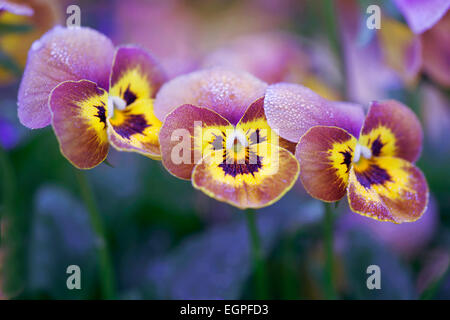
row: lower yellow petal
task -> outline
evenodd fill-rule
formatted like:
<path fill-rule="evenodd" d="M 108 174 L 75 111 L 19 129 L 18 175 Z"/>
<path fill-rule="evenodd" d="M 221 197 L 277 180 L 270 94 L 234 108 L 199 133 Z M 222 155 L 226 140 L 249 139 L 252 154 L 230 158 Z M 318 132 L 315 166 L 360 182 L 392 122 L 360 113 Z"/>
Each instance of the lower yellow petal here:
<path fill-rule="evenodd" d="M 269 152 L 270 156 L 262 157 L 249 157 L 255 161 L 249 160 L 242 162 L 234 162 L 228 163 L 227 161 L 218 163 L 212 159 L 206 158 L 194 168 L 192 179 L 194 187 L 201 190 L 211 197 L 242 209 L 247 208 L 258 208 L 270 205 L 282 197 L 294 184 L 298 176 L 299 170 L 299 166 L 298 162 L 290 152 L 282 148 L 278 148 Z"/>
<path fill-rule="evenodd" d="M 160 159 L 160 154 L 159 147 L 158 136 L 162 123 L 153 113 L 153 99 L 139 99 L 127 107 L 123 110 L 115 110 L 112 118 L 108 119 L 108 134 L 111 144 L 117 149 L 121 151 L 132 151 L 140 153 L 154 159 Z"/>
<path fill-rule="evenodd" d="M 379 157 L 368 160 L 363 157 L 359 163 L 354 165 L 350 172 L 348 190 L 348 198 L 351 209 L 360 214 L 382 221 L 388 221 L 396 223 L 411 222 L 420 218 L 425 211 L 428 200 L 428 187 L 424 176 L 421 171 L 408 161 L 399 158 L 391 157 Z"/>

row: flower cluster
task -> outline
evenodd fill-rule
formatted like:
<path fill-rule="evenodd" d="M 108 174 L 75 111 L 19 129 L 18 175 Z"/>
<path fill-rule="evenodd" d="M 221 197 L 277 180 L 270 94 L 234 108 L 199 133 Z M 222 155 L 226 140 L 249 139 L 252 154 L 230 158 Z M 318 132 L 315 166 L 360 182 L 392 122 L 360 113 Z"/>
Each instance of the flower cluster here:
<path fill-rule="evenodd" d="M 326 100 L 311 90 L 298 84 L 278 83 L 269 85 L 249 73 L 224 66 L 208 68 L 179 76 L 169 81 L 153 57 L 138 46 L 125 46 L 115 49 L 108 37 L 88 28 L 54 28 L 32 45 L 19 93 L 19 117 L 22 123 L 31 128 L 41 128 L 51 124 L 58 139 L 63 155 L 78 168 L 90 169 L 106 159 L 109 145 L 120 151 L 134 151 L 162 161 L 165 168 L 176 177 L 192 181 L 193 186 L 214 198 L 240 208 L 260 208 L 274 203 L 292 187 L 299 177 L 308 193 L 315 198 L 329 202 L 338 201 L 346 194 L 353 211 L 376 219 L 398 223 L 417 220 L 425 211 L 428 198 L 428 188 L 423 174 L 414 165 L 421 151 L 422 133 L 420 124 L 412 111 L 397 101 L 373 102 L 366 118 L 361 105 Z"/>

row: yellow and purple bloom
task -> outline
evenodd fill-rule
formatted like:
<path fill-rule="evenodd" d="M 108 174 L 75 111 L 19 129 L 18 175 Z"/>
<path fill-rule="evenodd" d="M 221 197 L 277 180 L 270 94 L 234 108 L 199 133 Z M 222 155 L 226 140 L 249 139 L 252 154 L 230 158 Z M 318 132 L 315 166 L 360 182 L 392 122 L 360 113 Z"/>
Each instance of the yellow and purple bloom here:
<path fill-rule="evenodd" d="M 271 126 L 279 128 L 280 136 L 291 141 L 298 141 L 295 154 L 301 166 L 300 179 L 307 192 L 313 197 L 326 202 L 339 201 L 347 194 L 351 209 L 355 212 L 378 220 L 398 223 L 414 221 L 421 217 L 426 208 L 428 200 L 428 188 L 424 175 L 413 163 L 418 159 L 421 151 L 423 135 L 419 120 L 411 110 L 402 104 L 394 100 L 372 103 L 365 120 L 362 108 L 352 105 L 327 101 L 306 88 L 296 84 L 278 84 L 267 87 L 264 106 L 268 121 Z"/>
<path fill-rule="evenodd" d="M 32 128 L 43 128 L 51 123 L 59 142 L 62 153 L 74 166 L 84 169 L 95 167 L 106 158 L 110 144 L 120 151 L 134 151 L 155 159 L 160 159 L 158 136 L 161 123 L 153 113 L 153 100 L 156 93 L 166 78 L 164 73 L 154 58 L 141 48 L 132 46 L 123 46 L 116 49 L 107 37 L 89 28 L 67 28 L 55 27 L 32 45 L 19 91 L 18 103 L 19 107 L 18 112 L 20 121 L 26 126 Z"/>
<path fill-rule="evenodd" d="M 298 162 L 288 148 L 293 145 L 279 138 L 267 123 L 263 107 L 263 98 L 267 84 L 245 72 L 238 72 L 220 68 L 214 68 L 196 72 L 176 78 L 164 85 L 157 95 L 155 102 L 155 113 L 161 120 L 165 119 L 160 132 L 162 163 L 170 173 L 181 179 L 192 180 L 193 186 L 214 198 L 240 208 L 258 208 L 270 205 L 283 196 L 295 183 L 299 170 Z"/>
<path fill-rule="evenodd" d="M 411 110 L 397 101 L 391 100 L 372 103 L 358 138 L 341 128 L 330 126 L 314 126 L 301 138 L 296 150 L 296 154 L 302 169 L 300 178 L 307 192 L 315 198 L 328 202 L 338 201 L 347 194 L 349 204 L 352 211 L 377 220 L 398 223 L 415 221 L 421 217 L 426 208 L 428 200 L 428 187 L 423 173 L 413 164 L 419 157 L 422 144 L 422 130 L 419 121 Z"/>

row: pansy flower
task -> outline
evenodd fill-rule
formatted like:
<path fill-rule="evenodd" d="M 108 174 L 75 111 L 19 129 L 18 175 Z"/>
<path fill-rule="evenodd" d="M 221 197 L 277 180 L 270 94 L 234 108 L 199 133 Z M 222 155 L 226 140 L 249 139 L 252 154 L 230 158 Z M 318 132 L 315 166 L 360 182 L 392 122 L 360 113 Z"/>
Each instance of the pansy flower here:
<path fill-rule="evenodd" d="M 347 194 L 349 204 L 352 211 L 377 220 L 398 223 L 415 221 L 421 217 L 425 210 L 428 200 L 428 187 L 423 173 L 413 164 L 419 156 L 422 143 L 422 130 L 418 119 L 410 109 L 396 101 L 390 100 L 372 103 L 359 135 L 355 136 L 343 129 L 332 126 L 314 126 L 301 138 L 296 151 L 296 155 L 302 168 L 300 178 L 307 192 L 315 198 L 328 202 L 338 201 Z"/>
<path fill-rule="evenodd" d="M 118 150 L 138 152 L 152 158 L 160 158 L 158 136 L 161 123 L 153 113 L 153 99 L 158 89 L 165 80 L 165 76 L 154 58 L 142 49 L 132 46 L 125 46 L 115 49 L 107 37 L 89 28 L 65 28 L 57 27 L 45 34 L 41 39 L 34 43 L 30 51 L 28 61 L 19 91 L 19 118 L 24 125 L 33 128 L 43 127 L 51 123 L 59 142 L 63 155 L 76 167 L 86 169 L 96 166 L 106 158 L 110 144 Z"/>
<path fill-rule="evenodd" d="M 333 102 L 322 98 L 310 90 L 300 85 L 282 83 L 269 86 L 266 91 L 264 106 L 269 125 L 279 128 L 280 137 L 299 142 L 296 148 L 296 156 L 301 166 L 300 179 L 307 192 L 313 197 L 326 202 L 338 201 L 347 194 L 351 210 L 374 219 L 398 223 L 417 220 L 425 212 L 428 196 L 428 189 L 426 181 L 420 170 L 413 165 L 419 156 L 422 144 L 422 129 L 419 121 L 411 110 L 397 101 L 373 102 L 365 119 L 361 107 L 352 104 Z"/>
<path fill-rule="evenodd" d="M 267 123 L 263 107 L 263 98 L 267 85 L 246 72 L 238 72 L 220 68 L 215 68 L 199 71 L 173 79 L 162 87 L 155 100 L 155 113 L 164 122 L 160 132 L 160 139 L 162 162 L 168 171 L 179 178 L 192 180 L 193 186 L 212 197 L 240 208 L 257 208 L 269 205 L 277 200 L 292 187 L 297 178 L 299 170 L 298 162 L 288 148 L 293 146 L 279 138 Z"/>

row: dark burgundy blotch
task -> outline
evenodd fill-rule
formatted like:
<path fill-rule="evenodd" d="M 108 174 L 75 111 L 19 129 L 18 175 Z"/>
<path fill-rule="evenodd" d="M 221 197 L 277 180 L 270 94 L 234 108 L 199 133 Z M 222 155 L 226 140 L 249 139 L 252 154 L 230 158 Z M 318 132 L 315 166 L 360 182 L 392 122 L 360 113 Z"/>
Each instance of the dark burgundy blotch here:
<path fill-rule="evenodd" d="M 361 172 L 359 172 L 355 170 L 356 177 L 359 183 L 366 188 L 366 189 L 371 187 L 373 185 L 382 185 L 386 182 L 388 181 L 392 181 L 390 176 L 386 170 L 374 164 L 371 164 L 367 169 Z"/>

